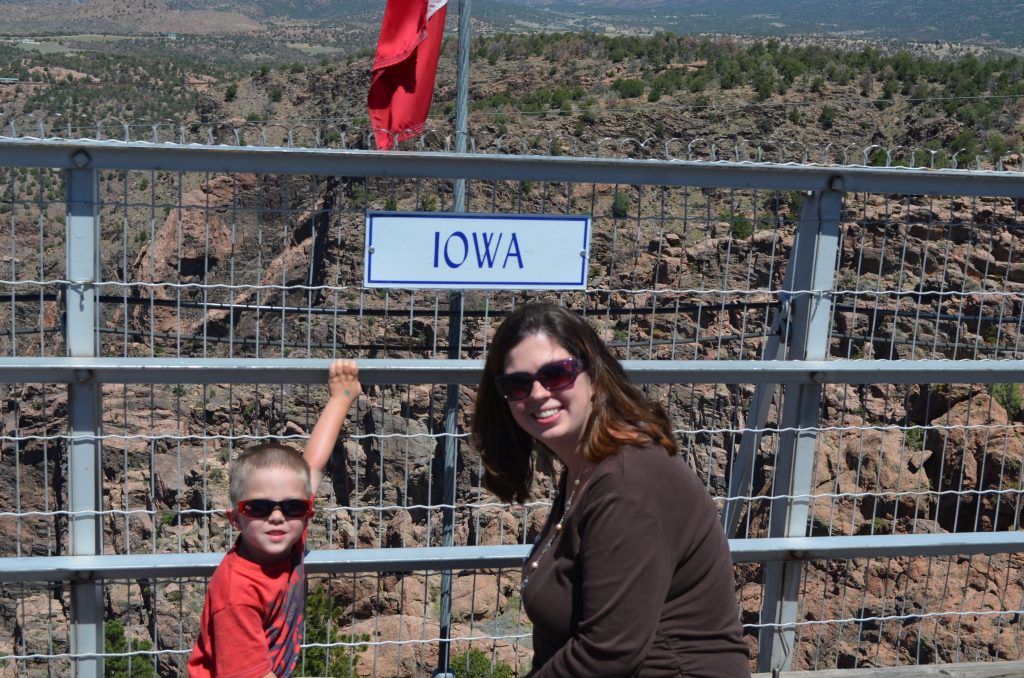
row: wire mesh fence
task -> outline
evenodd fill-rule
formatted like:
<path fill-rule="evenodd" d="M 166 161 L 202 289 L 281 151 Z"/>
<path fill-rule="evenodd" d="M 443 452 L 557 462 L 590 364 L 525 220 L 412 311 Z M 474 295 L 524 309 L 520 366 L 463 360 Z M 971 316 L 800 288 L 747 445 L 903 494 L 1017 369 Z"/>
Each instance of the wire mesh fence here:
<path fill-rule="evenodd" d="M 458 306 L 445 290 L 369 289 L 362 285 L 362 249 L 367 211 L 446 211 L 452 209 L 452 182 L 445 178 L 204 171 L 96 169 L 99 251 L 95 332 L 100 358 L 231 359 L 235 358 L 435 360 L 483 358 L 494 329 L 514 306 L 530 299 L 550 299 L 583 313 L 621 360 L 775 360 L 773 342 L 796 342 L 777 322 L 801 296 L 831 301 L 823 342 L 830 360 L 1019 360 L 1023 282 L 1019 197 L 845 192 L 828 288 L 821 290 L 787 288 L 787 271 L 810 264 L 795 255 L 798 224 L 810 197 L 805 191 L 707 185 L 652 185 L 622 170 L 622 183 L 488 179 L 467 180 L 468 212 L 593 215 L 587 290 L 568 292 L 465 291 Z M 738 503 L 738 538 L 767 538 L 777 500 L 806 500 L 808 535 L 831 537 L 1017 530 L 1019 526 L 1024 410 L 1018 383 L 944 384 L 940 375 L 923 384 L 827 384 L 820 389 L 815 422 L 785 420 L 788 392 L 776 393 L 761 425 L 751 415 L 758 394 L 753 383 L 648 383 L 644 392 L 667 407 L 681 448 L 719 504 Z M 225 517 L 228 463 L 247 444 L 270 439 L 302 445 L 326 396 L 322 386 L 215 383 L 103 385 L 100 516 L 103 553 L 122 555 L 226 552 L 236 536 Z M 445 430 L 447 385 L 396 382 L 370 385 L 350 415 L 321 488 L 309 542 L 314 550 L 441 546 L 446 514 L 453 515 L 456 545 L 530 544 L 547 516 L 556 468 L 541 467 L 535 498 L 523 505 L 503 505 L 483 490 L 481 463 L 463 439 L 474 388 L 460 386 L 456 433 Z M 803 566 L 792 661 L 804 669 L 1020 659 L 1018 556 L 1001 554 L 810 561 Z M 425 675 L 436 663 L 441 633 L 437 572 L 311 576 L 303 675 Z M 66 183 L 58 170 L 0 165 L 0 228 L 10 236 L 0 255 L 0 357 L 63 357 L 67 350 L 67 277 Z M 6 557 L 70 554 L 68 388 L 60 383 L 4 384 L 2 455 L 8 469 L 0 496 L 0 548 Z M 195 638 L 205 579 L 104 581 L 107 660 L 164 675 L 178 675 Z M 451 591 L 453 660 L 526 673 L 530 654 L 530 624 L 520 608 L 517 570 L 456 571 Z M 67 585 L 4 584 L 0 675 L 63 674 L 72 663 Z M 736 569 L 744 625 L 756 654 L 758 632 L 779 625 L 763 616 L 767 584 L 763 563 L 741 563 Z M 814 456 L 806 494 L 788 491 L 775 476 L 787 434 L 814 436 Z M 748 491 L 729 496 L 742 439 L 757 434 Z M 443 447 L 453 437 L 458 445 L 454 500 L 445 494 Z M 448 345 L 453 322 L 459 345 Z"/>

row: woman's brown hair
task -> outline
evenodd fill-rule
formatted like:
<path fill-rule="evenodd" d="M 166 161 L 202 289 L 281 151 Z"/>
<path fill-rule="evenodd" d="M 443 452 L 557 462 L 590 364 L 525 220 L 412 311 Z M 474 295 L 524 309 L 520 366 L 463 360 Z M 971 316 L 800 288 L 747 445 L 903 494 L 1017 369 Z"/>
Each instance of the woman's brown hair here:
<path fill-rule="evenodd" d="M 573 356 L 584 361 L 594 390 L 592 413 L 583 433 L 582 450 L 587 459 L 596 462 L 616 453 L 624 444 L 653 445 L 663 447 L 671 456 L 677 452 L 668 417 L 660 404 L 648 400 L 628 379 L 619 362 L 584 319 L 563 307 L 547 303 L 528 303 L 518 307 L 498 327 L 488 351 L 472 414 L 470 443 L 481 453 L 485 470 L 484 485 L 504 501 L 526 501 L 533 479 L 532 457 L 533 439 L 515 423 L 508 405 L 496 389 L 494 379 L 504 373 L 508 353 L 526 337 L 542 334 L 559 344 Z"/>

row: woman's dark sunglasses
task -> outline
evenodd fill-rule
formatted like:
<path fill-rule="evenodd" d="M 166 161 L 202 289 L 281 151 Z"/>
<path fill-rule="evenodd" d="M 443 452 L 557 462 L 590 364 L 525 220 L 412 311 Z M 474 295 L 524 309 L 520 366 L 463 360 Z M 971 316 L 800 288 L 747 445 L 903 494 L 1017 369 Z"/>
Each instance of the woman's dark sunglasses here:
<path fill-rule="evenodd" d="M 548 392 L 556 392 L 571 388 L 574 384 L 578 375 L 586 369 L 586 363 L 584 359 L 568 358 L 544 364 L 536 373 L 518 372 L 501 375 L 495 378 L 495 385 L 499 393 L 508 401 L 517 401 L 525 399 L 531 394 L 534 381 L 539 382 Z"/>
<path fill-rule="evenodd" d="M 251 499 L 238 501 L 238 511 L 243 515 L 253 518 L 265 518 L 271 515 L 276 508 L 280 508 L 281 512 L 285 517 L 292 518 L 305 517 L 313 513 L 313 499 L 287 499 L 279 501 L 267 499 Z"/>

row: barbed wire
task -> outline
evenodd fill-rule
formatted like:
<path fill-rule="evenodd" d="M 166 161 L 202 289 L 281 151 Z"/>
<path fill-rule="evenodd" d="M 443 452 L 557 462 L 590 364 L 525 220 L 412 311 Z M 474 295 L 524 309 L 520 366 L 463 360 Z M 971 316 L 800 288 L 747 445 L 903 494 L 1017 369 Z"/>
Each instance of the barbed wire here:
<path fill-rule="evenodd" d="M 1010 149 L 997 155 L 990 149 L 969 158 L 967 148 L 951 151 L 924 146 L 886 145 L 874 143 L 831 141 L 820 145 L 787 140 L 756 139 L 733 135 L 684 138 L 679 136 L 619 137 L 563 134 L 492 134 L 483 132 L 466 137 L 469 152 L 514 155 L 537 155 L 701 161 L 721 161 L 790 164 L 959 169 L 1024 172 L 1023 148 Z M 193 144 L 351 150 L 376 150 L 376 133 L 397 134 L 339 120 L 312 122 L 241 121 L 237 119 L 194 121 L 146 121 L 109 117 L 93 120 L 64 116 L 59 113 L 29 113 L 0 118 L 0 139 L 120 141 L 127 143 Z M 455 152 L 457 132 L 449 127 L 432 127 L 410 140 L 394 143 L 395 149 L 424 152 Z"/>
<path fill-rule="evenodd" d="M 776 109 L 825 103 L 834 107 L 838 106 L 847 107 L 861 106 L 866 108 L 881 105 L 890 106 L 899 103 L 915 104 L 961 102 L 994 101 L 1008 101 L 1024 98 L 1024 94 L 994 94 L 992 95 L 902 97 L 898 99 L 879 97 L 868 97 L 860 98 L 840 97 L 830 98 L 824 101 L 820 98 L 786 98 L 763 101 L 740 102 L 724 105 L 720 102 L 710 101 L 706 104 L 691 102 L 685 104 L 686 110 L 703 111 L 713 111 L 717 113 L 729 113 L 761 109 Z M 594 114 L 619 113 L 643 113 L 654 109 L 675 110 L 679 109 L 679 102 L 667 99 L 656 102 L 646 102 L 641 106 L 610 106 L 590 111 Z M 514 110 L 472 111 L 475 116 L 541 117 L 552 115 L 552 111 L 526 111 L 514 108 Z M 430 119 L 443 117 L 440 115 L 431 115 Z"/>
<path fill-rule="evenodd" d="M 786 289 L 763 287 L 749 289 L 721 287 L 694 288 L 674 287 L 647 287 L 631 288 L 617 287 L 585 290 L 591 294 L 611 295 L 705 296 L 778 297 L 789 299 L 804 296 L 820 299 L 847 296 L 874 298 L 907 298 L 917 301 L 927 301 L 981 297 L 990 298 L 1017 299 L 1021 293 L 1014 290 L 980 289 L 862 289 L 838 288 L 830 290 L 816 289 Z M 220 283 L 131 280 L 101 280 L 87 284 L 92 288 L 111 287 L 129 290 L 135 289 L 178 290 L 268 291 L 336 293 L 367 290 L 360 285 L 347 285 L 291 283 Z M 67 279 L 52 278 L 35 280 L 0 279 L 0 286 L 73 288 L 84 285 Z M 194 302 L 190 307 L 215 309 L 224 308 L 281 311 L 281 305 L 211 302 Z M 107 303 L 123 303 L 126 299 L 148 304 L 153 300 L 147 297 L 134 295 L 103 300 Z M 422 292 L 440 291 L 444 288 L 422 288 Z M 389 293 L 398 294 L 408 290 L 394 289 Z M 644 309 L 630 309 L 639 312 Z"/>

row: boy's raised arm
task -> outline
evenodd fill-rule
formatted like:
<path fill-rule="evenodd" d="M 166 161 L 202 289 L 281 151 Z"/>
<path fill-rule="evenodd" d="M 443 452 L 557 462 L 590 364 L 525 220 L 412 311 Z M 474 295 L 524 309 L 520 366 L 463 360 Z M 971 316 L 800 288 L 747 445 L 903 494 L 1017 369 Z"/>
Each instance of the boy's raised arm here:
<path fill-rule="evenodd" d="M 319 485 L 323 469 L 329 460 L 349 409 L 361 392 L 361 385 L 358 379 L 358 367 L 354 360 L 336 360 L 329 368 L 328 380 L 329 398 L 310 436 L 305 449 L 304 456 L 311 469 L 311 486 L 315 495 Z"/>

